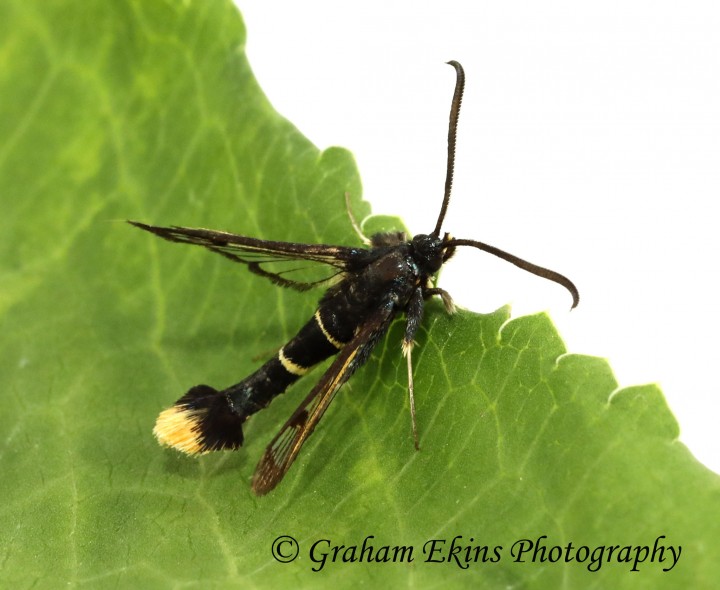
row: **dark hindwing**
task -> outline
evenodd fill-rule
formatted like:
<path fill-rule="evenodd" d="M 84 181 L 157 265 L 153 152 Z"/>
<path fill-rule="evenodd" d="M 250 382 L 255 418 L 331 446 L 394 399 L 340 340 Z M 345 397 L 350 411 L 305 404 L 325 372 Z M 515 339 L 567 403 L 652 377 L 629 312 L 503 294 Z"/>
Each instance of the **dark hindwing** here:
<path fill-rule="evenodd" d="M 254 492 L 258 495 L 263 495 L 275 488 L 282 479 L 296 458 L 301 448 L 321 419 L 339 389 L 350 377 L 357 368 L 363 364 L 378 341 L 387 330 L 395 314 L 395 306 L 391 303 L 386 303 L 378 308 L 374 314 L 361 326 L 353 338 L 338 354 L 334 361 L 315 386 L 267 447 L 255 471 L 252 486 Z"/>
<path fill-rule="evenodd" d="M 363 249 L 319 244 L 308 244 L 262 240 L 219 231 L 197 228 L 152 226 L 129 220 L 132 225 L 170 241 L 198 245 L 220 254 L 229 259 L 246 265 L 251 272 L 269 279 L 277 285 L 303 291 L 316 287 L 342 277 L 346 270 L 348 263 L 364 253 Z M 291 272 L 292 278 L 287 277 Z"/>

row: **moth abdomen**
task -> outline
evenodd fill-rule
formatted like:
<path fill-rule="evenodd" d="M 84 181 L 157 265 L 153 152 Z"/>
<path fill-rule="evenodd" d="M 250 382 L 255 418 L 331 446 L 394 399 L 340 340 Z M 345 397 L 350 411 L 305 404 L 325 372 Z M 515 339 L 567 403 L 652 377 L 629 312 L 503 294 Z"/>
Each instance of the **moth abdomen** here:
<path fill-rule="evenodd" d="M 199 385 L 192 388 L 172 406 L 159 414 L 153 432 L 160 443 L 191 455 L 203 454 L 215 450 L 233 450 L 242 446 L 243 440 L 242 424 L 248 418 L 233 410 L 226 395 L 207 385 Z"/>
<path fill-rule="evenodd" d="M 340 324 L 333 320 L 337 314 L 325 312 L 322 305 L 295 337 L 279 350 L 277 354 L 240 382 L 221 391 L 206 385 L 195 386 L 157 417 L 154 433 L 160 443 L 191 455 L 202 454 L 217 450 L 234 450 L 243 445 L 242 424 L 253 414 L 268 406 L 273 399 L 286 391 L 288 387 L 306 373 L 315 365 L 336 354 L 346 344 L 338 338 L 345 338 L 347 333 L 352 334 L 355 326 Z"/>

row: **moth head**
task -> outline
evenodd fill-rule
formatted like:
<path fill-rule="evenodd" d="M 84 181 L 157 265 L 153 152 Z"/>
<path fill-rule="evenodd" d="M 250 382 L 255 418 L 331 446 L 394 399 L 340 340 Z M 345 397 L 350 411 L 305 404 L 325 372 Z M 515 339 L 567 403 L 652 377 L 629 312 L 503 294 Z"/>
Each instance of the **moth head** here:
<path fill-rule="evenodd" d="M 445 238 L 441 239 L 433 235 L 419 234 L 414 237 L 411 242 L 413 254 L 413 258 L 423 272 L 431 275 L 436 273 L 453 252 L 448 253 L 448 248 L 445 244 Z"/>

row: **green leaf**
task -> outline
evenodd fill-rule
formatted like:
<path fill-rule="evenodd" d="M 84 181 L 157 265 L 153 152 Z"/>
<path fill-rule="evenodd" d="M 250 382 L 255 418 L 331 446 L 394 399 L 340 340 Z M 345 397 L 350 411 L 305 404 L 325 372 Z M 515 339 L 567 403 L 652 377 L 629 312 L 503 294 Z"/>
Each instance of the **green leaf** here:
<path fill-rule="evenodd" d="M 239 452 L 190 459 L 159 447 L 150 433 L 157 413 L 196 383 L 227 386 L 248 374 L 310 316 L 319 297 L 282 290 L 207 251 L 163 242 L 130 227 L 123 220 L 217 228 L 269 239 L 358 245 L 344 208 L 343 193 L 349 190 L 357 217 L 367 214 L 352 156 L 340 148 L 320 152 L 272 109 L 253 78 L 243 52 L 245 34 L 240 17 L 229 2 L 35 2 L 8 0 L 0 8 L 0 319 L 1 439 L 0 581 L 3 588 L 116 588 L 336 586 L 495 587 L 708 588 L 719 579 L 720 482 L 677 441 L 678 427 L 656 386 L 619 390 L 604 360 L 567 354 L 545 315 L 508 320 L 507 308 L 485 316 L 462 312 L 449 318 L 438 304 L 429 305 L 415 358 L 417 411 L 422 451 L 413 450 L 399 322 L 342 392 L 280 487 L 266 498 L 253 497 L 248 483 L 263 448 L 319 376 L 318 370 L 246 424 L 247 446 Z M 669 546 L 683 546 L 674 569 L 668 550 L 638 566 L 618 560 L 621 548 L 594 573 L 590 561 L 516 562 L 511 553 L 514 542 L 544 536 L 549 547 Z M 344 549 L 320 571 L 310 557 L 312 543 L 361 546 L 366 538 L 378 551 L 382 545 L 413 546 L 413 563 L 341 563 L 353 555 Z M 301 557 L 286 565 L 272 559 L 271 542 L 283 534 L 298 540 Z M 465 562 L 472 550 L 451 558 L 450 544 L 489 547 L 489 561 Z M 438 552 L 444 563 L 426 562 L 433 538 Z"/>

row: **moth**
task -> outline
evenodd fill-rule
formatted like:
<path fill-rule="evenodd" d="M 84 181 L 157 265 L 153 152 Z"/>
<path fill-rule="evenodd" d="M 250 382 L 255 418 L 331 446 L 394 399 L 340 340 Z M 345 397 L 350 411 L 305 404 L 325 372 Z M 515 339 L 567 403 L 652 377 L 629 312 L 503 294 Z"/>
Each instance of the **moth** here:
<path fill-rule="evenodd" d="M 574 308 L 579 302 L 579 291 L 568 278 L 554 271 L 541 267 L 487 244 L 475 240 L 454 238 L 441 230 L 448 206 L 452 186 L 457 127 L 465 80 L 463 68 L 457 61 L 449 61 L 457 73 L 449 120 L 445 190 L 440 212 L 433 232 L 408 238 L 404 232 L 380 233 L 365 238 L 351 211 L 346 193 L 346 203 L 351 224 L 365 246 L 359 247 L 269 241 L 213 230 L 182 227 L 160 227 L 129 220 L 132 225 L 170 241 L 202 246 L 231 260 L 246 265 L 250 272 L 265 277 L 278 286 L 304 291 L 325 285 L 327 289 L 311 318 L 273 357 L 239 383 L 221 390 L 203 384 L 193 387 L 157 418 L 154 433 L 160 443 L 191 455 L 198 455 L 218 450 L 237 449 L 243 444 L 243 424 L 317 364 L 333 356 L 334 361 L 266 448 L 254 473 L 251 489 L 258 495 L 264 495 L 274 489 L 281 481 L 341 387 L 362 364 L 399 314 L 405 314 L 406 320 L 402 348 L 407 364 L 412 430 L 415 447 L 419 449 L 415 413 L 412 356 L 415 335 L 421 323 L 425 301 L 434 297 L 440 297 L 448 313 L 455 311 L 452 298 L 446 291 L 435 286 L 434 280 L 441 266 L 451 258 L 458 247 L 467 246 L 482 250 L 507 261 L 528 272 L 562 285 L 571 293 Z M 281 262 L 317 265 L 328 271 L 324 278 L 309 281 L 293 280 L 287 270 L 274 270 L 272 265 Z"/>

